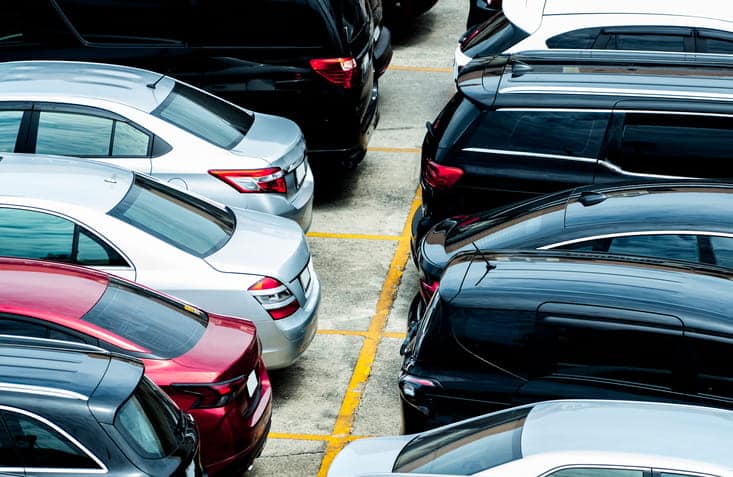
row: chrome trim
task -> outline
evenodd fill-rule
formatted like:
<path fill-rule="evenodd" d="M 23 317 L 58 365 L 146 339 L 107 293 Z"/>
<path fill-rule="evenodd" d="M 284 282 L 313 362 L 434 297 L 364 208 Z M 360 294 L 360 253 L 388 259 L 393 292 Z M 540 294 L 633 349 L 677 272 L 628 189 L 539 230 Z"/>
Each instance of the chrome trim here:
<path fill-rule="evenodd" d="M 498 111 L 524 111 L 533 112 L 537 111 L 548 112 L 576 112 L 599 113 L 611 113 L 615 111 L 612 109 L 594 109 L 572 108 L 551 108 L 533 107 L 529 108 L 523 107 L 502 107 L 495 110 Z"/>
<path fill-rule="evenodd" d="M 612 111 L 615 113 L 626 113 L 643 114 L 676 115 L 706 116 L 721 117 L 733 117 L 733 114 L 715 113 L 711 113 L 691 111 L 674 111 L 650 110 L 628 109 L 623 109 L 623 106 Z"/>
<path fill-rule="evenodd" d="M 642 466 L 616 465 L 608 464 L 568 464 L 554 467 L 542 473 L 539 477 L 546 477 L 560 470 L 577 468 L 584 469 L 595 469 L 618 470 L 633 470 L 642 472 L 644 476 L 650 470 L 651 466 L 644 467 Z"/>
<path fill-rule="evenodd" d="M 285 291 L 290 291 L 285 285 L 280 285 L 279 287 L 263 290 L 248 290 L 251 295 L 258 296 L 262 296 L 271 295 Z"/>
<path fill-rule="evenodd" d="M 621 168 L 605 160 L 599 160 L 597 165 L 605 167 L 615 172 L 634 177 L 647 178 L 672 179 L 682 180 L 685 179 L 703 179 L 705 178 L 682 176 L 677 176 L 665 175 L 642 173 L 637 173 L 628 171 Z"/>
<path fill-rule="evenodd" d="M 61 428 L 47 419 L 28 411 L 4 405 L 0 405 L 0 410 L 3 410 L 14 413 L 21 414 L 47 425 L 67 439 L 91 459 L 100 467 L 99 469 L 51 468 L 35 468 L 31 466 L 26 466 L 25 469 L 21 468 L 20 471 L 31 471 L 34 473 L 56 473 L 79 474 L 103 474 L 109 472 L 105 464 L 83 445 L 73 437 Z M 16 471 L 15 468 L 8 468 L 0 467 L 0 471 Z"/>
<path fill-rule="evenodd" d="M 517 151 L 499 149 L 477 148 L 465 148 L 461 151 L 468 152 L 473 152 L 497 154 L 509 155 L 526 156 L 543 158 L 569 160 L 579 162 L 594 163 L 598 162 L 598 159 L 583 157 L 570 156 L 551 154 Z"/>
<path fill-rule="evenodd" d="M 649 97 L 653 98 L 660 97 L 672 99 L 691 99 L 729 101 L 733 101 L 733 94 L 709 93 L 702 92 L 686 93 L 682 91 L 659 90 L 637 89 L 597 88 L 590 87 L 554 86 L 510 86 L 498 89 L 499 94 L 537 94 L 542 93 L 571 95 L 578 94 L 601 95 L 611 95 L 637 97 Z"/>
<path fill-rule="evenodd" d="M 292 293 L 291 296 L 287 299 L 277 303 L 273 304 L 264 304 L 260 302 L 260 304 L 265 310 L 278 309 L 290 304 L 295 301 L 296 301 L 296 298 Z"/>
<path fill-rule="evenodd" d="M 554 243 L 537 248 L 537 250 L 548 250 L 567 245 L 588 241 L 610 238 L 637 236 L 660 235 L 692 235 L 717 236 L 729 238 L 733 238 L 733 233 L 704 231 L 686 230 L 648 230 L 646 231 L 622 232 L 596 235 Z"/>
<path fill-rule="evenodd" d="M 84 401 L 88 401 L 89 397 L 79 393 L 67 390 L 54 388 L 43 386 L 28 385 L 12 383 L 0 383 L 0 391 L 21 393 L 47 396 Z"/>

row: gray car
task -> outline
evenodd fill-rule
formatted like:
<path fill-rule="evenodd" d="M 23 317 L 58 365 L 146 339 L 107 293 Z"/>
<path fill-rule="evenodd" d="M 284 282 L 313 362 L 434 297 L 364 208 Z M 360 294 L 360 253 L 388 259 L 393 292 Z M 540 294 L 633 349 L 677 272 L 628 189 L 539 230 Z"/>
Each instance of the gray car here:
<path fill-rule="evenodd" d="M 169 186 L 151 177 L 107 164 L 70 158 L 6 154 L 0 160 L 0 255 L 57 261 L 88 266 L 132 280 L 186 300 L 213 312 L 252 320 L 256 325 L 263 347 L 262 353 L 266 366 L 271 369 L 289 366 L 305 351 L 317 330 L 317 310 L 320 299 L 320 286 L 303 232 L 295 222 L 269 214 L 224 206 Z"/>
<path fill-rule="evenodd" d="M 430 475 L 457 476 L 474 475 L 496 477 L 733 477 L 733 456 L 729 450 L 733 436 L 733 412 L 719 409 L 673 404 L 645 402 L 590 400 L 564 400 L 543 402 L 517 407 L 467 420 L 415 435 L 363 439 L 351 443 L 334 459 L 327 477 L 425 476 Z"/>
<path fill-rule="evenodd" d="M 295 219 L 307 232 L 311 221 L 314 187 L 313 176 L 308 164 L 303 136 L 298 126 L 288 119 L 245 110 L 192 86 L 152 71 L 120 66 L 79 62 L 33 61 L 0 63 L 0 151 L 74 156 L 99 160 L 154 176 L 178 188 L 198 193 L 230 206 L 256 210 Z"/>

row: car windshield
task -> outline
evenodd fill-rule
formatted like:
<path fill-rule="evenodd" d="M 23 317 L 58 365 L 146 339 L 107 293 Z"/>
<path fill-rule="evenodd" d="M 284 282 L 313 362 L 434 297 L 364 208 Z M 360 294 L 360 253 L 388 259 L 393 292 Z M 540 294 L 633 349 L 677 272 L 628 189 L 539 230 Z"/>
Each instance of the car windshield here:
<path fill-rule="evenodd" d="M 223 209 L 189 194 L 136 174 L 132 186 L 121 202 L 107 213 L 183 251 L 202 258 L 212 254 L 222 248 L 233 234 L 236 225 L 234 214 L 227 209 Z"/>
<path fill-rule="evenodd" d="M 154 385 L 144 376 L 133 394 L 120 408 L 114 420 L 114 426 L 131 446 L 144 457 L 150 459 L 164 458 L 177 448 L 183 437 L 179 423 L 182 418 L 180 412 L 170 400 Z"/>
<path fill-rule="evenodd" d="M 194 307 L 173 300 L 138 286 L 127 283 L 111 277 L 109 284 L 97 303 L 84 315 L 82 319 L 148 350 L 155 358 L 170 359 L 182 355 L 196 345 L 206 330 L 208 323 L 208 315 Z"/>
<path fill-rule="evenodd" d="M 471 475 L 521 458 L 521 434 L 525 420 L 532 407 L 527 407 L 493 414 L 421 434 L 408 443 L 397 458 L 393 469 L 394 473 L 415 473 L 445 475 Z"/>
<path fill-rule="evenodd" d="M 183 129 L 221 148 L 231 149 L 239 143 L 244 137 L 254 121 L 254 117 L 245 111 L 225 101 L 181 83 L 176 83 L 171 93 L 152 114 Z"/>

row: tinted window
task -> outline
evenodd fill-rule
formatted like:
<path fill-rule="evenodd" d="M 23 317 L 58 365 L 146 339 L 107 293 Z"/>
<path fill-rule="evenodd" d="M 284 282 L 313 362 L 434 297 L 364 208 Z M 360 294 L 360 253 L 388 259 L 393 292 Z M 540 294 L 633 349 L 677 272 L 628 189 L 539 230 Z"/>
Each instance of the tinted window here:
<path fill-rule="evenodd" d="M 714 255 L 716 264 L 725 267 L 733 268 L 733 238 L 716 236 L 710 236 L 709 239 Z"/>
<path fill-rule="evenodd" d="M 622 132 L 620 151 L 611 160 L 627 171 L 652 174 L 691 177 L 709 177 L 714 178 L 733 177 L 730 156 L 730 152 L 733 147 L 733 119 L 724 117 L 710 117 L 695 115 L 649 114 L 637 114 L 627 113 Z"/>
<path fill-rule="evenodd" d="M 3 417 L 9 432 L 15 444 L 16 451 L 21 457 L 29 471 L 36 468 L 57 469 L 63 468 L 68 469 L 98 469 L 99 465 L 73 443 L 54 429 L 44 423 L 24 415 L 3 410 Z"/>
<path fill-rule="evenodd" d="M 109 214 L 129 224 L 142 230 L 173 246 L 199 257 L 208 256 L 223 247 L 233 233 L 235 224 L 233 215 L 209 203 L 192 196 L 138 175 L 136 174 L 134 184 L 123 199 Z"/>
<path fill-rule="evenodd" d="M 181 419 L 180 413 L 175 406 L 160 390 L 144 377 L 131 397 L 121 406 L 114 420 L 114 425 L 128 442 L 142 455 L 147 458 L 159 458 L 167 456 L 176 448 L 181 439 L 177 432 L 179 420 Z"/>
<path fill-rule="evenodd" d="M 18 133 L 23 115 L 23 111 L 0 111 L 0 152 L 14 152 Z"/>
<path fill-rule="evenodd" d="M 87 265 L 127 266 L 126 261 L 113 249 L 91 233 L 61 217 L 35 211 L 9 208 L 0 208 L 0 255 L 24 258 L 49 260 Z M 76 248 L 74 248 L 75 236 L 77 241 Z"/>
<path fill-rule="evenodd" d="M 697 374 L 697 389 L 699 393 L 711 396 L 722 396 L 729 399 L 733 398 L 733 375 L 729 365 L 731 353 L 733 349 L 733 337 L 717 336 L 709 336 L 691 332 L 686 334 L 686 339 L 690 347 Z"/>
<path fill-rule="evenodd" d="M 634 33 L 617 33 L 611 35 L 604 49 L 615 50 L 634 50 L 653 51 L 686 52 L 685 38 L 691 38 L 688 34 L 687 36 L 679 35 L 650 34 Z"/>
<path fill-rule="evenodd" d="M 228 149 L 232 148 L 241 141 L 253 122 L 253 117 L 243 110 L 220 99 L 177 82 L 173 90 L 161 105 L 155 110 L 153 114 L 217 146 Z"/>
<path fill-rule="evenodd" d="M 558 35 L 551 38 L 547 39 L 546 43 L 548 48 L 567 49 L 591 49 L 600 31 L 600 28 L 588 28 L 584 29 L 576 30 Z"/>
<path fill-rule="evenodd" d="M 469 140 L 469 146 L 512 151 L 552 154 L 577 157 L 596 158 L 603 140 L 609 115 L 604 113 L 532 111 L 494 111 L 485 113 Z"/>
<path fill-rule="evenodd" d="M 700 261 L 697 235 L 682 235 L 666 234 L 664 235 L 643 235 L 598 239 L 590 241 L 584 241 L 566 245 L 556 248 L 567 250 L 602 252 L 607 252 L 624 255 L 648 256 L 696 262 Z"/>
<path fill-rule="evenodd" d="M 170 359 L 186 353 L 198 342 L 207 327 L 208 319 L 204 313 L 192 307 L 176 302 L 147 290 L 111 278 L 106 290 L 95 306 L 85 315 L 83 319 L 149 350 L 155 356 L 162 359 Z"/>
<path fill-rule="evenodd" d="M 48 0 L 25 0 L 21 2 L 0 2 L 0 16 L 3 20 L 0 24 L 0 48 L 4 47 L 11 48 L 54 45 L 61 46 L 74 42 L 75 38 L 52 6 Z"/>
<path fill-rule="evenodd" d="M 91 338 L 85 339 L 78 335 L 68 332 L 62 331 L 56 328 L 44 325 L 33 320 L 22 320 L 0 315 L 0 323 L 3 334 L 15 336 L 22 336 L 51 339 L 75 342 L 95 344 L 97 341 Z"/>
<path fill-rule="evenodd" d="M 700 30 L 697 42 L 698 51 L 700 52 L 714 54 L 733 54 L 733 37 L 730 33 L 707 30 Z"/>
<path fill-rule="evenodd" d="M 572 468 L 568 469 L 564 469 L 548 474 L 552 477 L 644 477 L 644 473 L 642 470 L 620 469 L 612 469 L 604 468 L 600 469 L 588 468 Z"/>
<path fill-rule="evenodd" d="M 146 133 L 127 123 L 116 121 L 114 130 L 111 156 L 143 157 L 147 156 L 150 138 Z"/>
<path fill-rule="evenodd" d="M 419 473 L 445 475 L 470 475 L 521 458 L 521 434 L 525 419 L 531 408 L 525 408 L 496 414 L 472 420 L 444 429 L 423 433 L 408 443 L 401 452 L 394 465 L 393 472 Z"/>
<path fill-rule="evenodd" d="M 530 35 L 509 21 L 504 14 L 502 10 L 495 14 L 495 15 L 485 22 L 477 27 L 472 33 L 467 36 L 465 41 L 461 45 L 461 50 L 471 57 L 487 56 L 501 53 L 515 45 Z"/>
<path fill-rule="evenodd" d="M 35 152 L 41 154 L 50 154 L 84 156 L 108 156 L 110 152 L 110 145 L 113 121 L 110 119 L 81 114 L 63 113 L 44 111 L 40 113 Z"/>

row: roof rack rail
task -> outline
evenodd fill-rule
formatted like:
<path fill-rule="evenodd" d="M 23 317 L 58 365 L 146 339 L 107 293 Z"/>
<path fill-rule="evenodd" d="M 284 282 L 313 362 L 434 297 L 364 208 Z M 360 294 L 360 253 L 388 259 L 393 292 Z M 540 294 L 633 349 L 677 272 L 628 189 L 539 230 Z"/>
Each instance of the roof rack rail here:
<path fill-rule="evenodd" d="M 582 63 L 582 64 L 595 63 L 604 64 L 613 63 L 633 65 L 683 65 L 697 67 L 712 67 L 733 68 L 733 55 L 697 53 L 659 52 L 647 51 L 597 50 L 569 49 L 550 49 L 548 50 L 529 50 L 502 56 L 512 56 L 508 61 L 512 64 L 516 62 L 527 64 L 547 62 Z"/>

